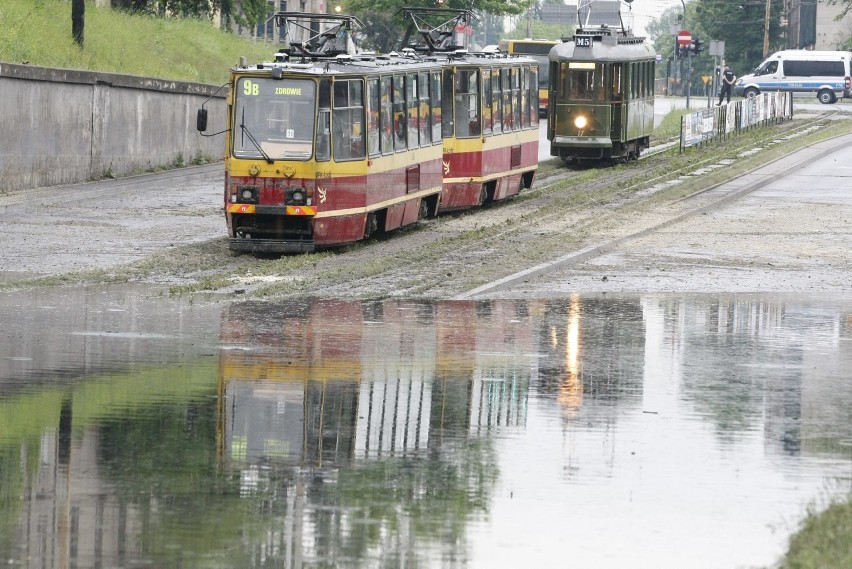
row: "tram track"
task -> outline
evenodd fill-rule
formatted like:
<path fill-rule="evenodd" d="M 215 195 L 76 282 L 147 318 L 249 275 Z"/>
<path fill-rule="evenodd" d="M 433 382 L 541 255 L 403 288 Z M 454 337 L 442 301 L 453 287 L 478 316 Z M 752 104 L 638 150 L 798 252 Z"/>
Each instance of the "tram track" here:
<path fill-rule="evenodd" d="M 412 229 L 336 252 L 303 271 L 280 275 L 281 283 L 246 289 L 246 293 L 293 297 L 305 294 L 292 285 L 294 278 L 308 283 L 322 295 L 367 298 L 480 298 L 507 290 L 517 283 L 599 255 L 628 241 L 664 228 L 712 203 L 717 193 L 707 190 L 698 172 L 721 159 L 730 158 L 745 165 L 755 161 L 751 154 L 769 148 L 785 154 L 794 151 L 790 144 L 776 146 L 776 141 L 800 136 L 810 127 L 821 126 L 820 120 L 793 122 L 732 139 L 732 143 L 709 148 L 704 152 L 664 153 L 624 165 L 583 170 L 557 168 L 552 175 L 542 176 L 531 189 L 510 200 L 475 210 L 428 220 Z M 728 165 L 714 174 L 725 178 L 735 171 L 744 172 L 742 166 Z M 702 191 L 685 192 L 698 185 Z"/>
<path fill-rule="evenodd" d="M 670 215 L 664 220 L 616 238 L 593 243 L 556 258 L 489 282 L 455 296 L 454 299 L 472 299 L 508 289 L 521 282 L 537 278 L 571 265 L 576 264 L 616 251 L 625 244 L 663 230 L 694 216 L 703 214 L 726 206 L 797 171 L 814 158 L 812 153 L 798 152 L 793 159 L 786 155 L 751 169 L 740 179 L 749 180 L 749 175 L 764 169 L 770 170 L 768 174 L 759 176 L 744 184 L 730 181 L 717 183 L 670 202 Z M 803 135 L 821 124 L 834 113 L 830 113 L 828 117 L 821 117 L 802 125 L 788 134 L 786 138 Z M 839 151 L 843 146 L 837 145 L 830 149 L 829 154 Z M 802 150 L 809 150 L 814 145 L 806 145 Z M 780 163 L 780 167 L 770 169 Z"/>
<path fill-rule="evenodd" d="M 482 208 L 426 220 L 414 227 L 346 247 L 310 254 L 272 258 L 230 254 L 225 238 L 204 239 L 175 248 L 173 236 L 151 241 L 137 264 L 118 267 L 108 263 L 109 258 L 93 257 L 92 272 L 74 274 L 75 282 L 139 281 L 168 286 L 174 293 L 205 292 L 214 294 L 284 298 L 312 296 L 358 298 L 478 298 L 508 290 L 517 282 L 600 253 L 629 239 L 665 227 L 662 223 L 692 213 L 721 196 L 712 183 L 704 183 L 696 172 L 723 158 L 743 155 L 742 164 L 764 160 L 751 156 L 755 145 L 767 147 L 783 137 L 795 136 L 806 128 L 823 126 L 813 119 L 779 126 L 700 152 L 679 153 L 671 151 L 624 165 L 583 170 L 547 167 L 532 188 L 512 199 Z M 32 269 L 35 273 L 56 274 L 55 282 L 69 282 L 58 268 L 68 264 L 55 256 L 42 270 Z M 206 225 L 221 226 L 221 209 L 212 206 L 198 213 Z M 63 231 L 49 233 L 59 239 L 74 227 L 56 226 Z M 134 192 L 134 208 L 143 207 L 142 193 Z M 725 176 L 735 169 L 733 165 L 710 174 Z M 793 144 L 777 146 L 779 153 L 792 152 Z M 210 184 L 203 183 L 197 191 L 207 196 Z M 97 250 L 97 234 L 93 234 L 92 247 Z M 133 222 L 143 228 L 147 218 Z M 109 239 L 119 244 L 121 235 Z"/>
<path fill-rule="evenodd" d="M 671 153 L 630 165 L 584 171 L 562 169 L 538 180 L 536 185 L 513 199 L 478 210 L 426 221 L 418 228 L 349 250 L 335 259 L 333 269 L 323 270 L 323 262 L 316 266 L 321 275 L 304 277 L 322 288 L 323 294 L 354 296 L 365 298 L 380 296 L 444 298 L 472 298 L 507 289 L 517 282 L 593 256 L 617 245 L 622 238 L 636 238 L 642 234 L 626 229 L 643 223 L 639 231 L 650 232 L 664 222 L 698 209 L 698 192 L 693 200 L 684 199 L 663 187 L 652 190 L 653 182 L 663 178 L 687 186 L 696 183 L 696 177 L 689 174 L 707 166 L 712 157 L 697 159 L 697 154 L 683 156 Z M 768 145 L 781 136 L 792 136 L 816 122 L 810 120 L 807 125 L 791 124 L 757 139 L 759 145 Z M 744 137 L 728 148 L 715 148 L 714 157 L 751 153 L 751 140 Z M 269 294 L 296 295 L 274 285 Z M 656 205 L 657 194 L 669 196 Z M 666 176 L 655 175 L 658 169 L 665 169 Z M 705 192 L 706 200 L 714 195 Z"/>

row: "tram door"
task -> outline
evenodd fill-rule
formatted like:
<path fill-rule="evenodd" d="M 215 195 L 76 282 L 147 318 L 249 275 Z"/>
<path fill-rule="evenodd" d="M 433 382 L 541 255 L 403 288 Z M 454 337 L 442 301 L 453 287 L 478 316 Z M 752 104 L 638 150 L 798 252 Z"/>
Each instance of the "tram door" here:
<path fill-rule="evenodd" d="M 622 64 L 618 63 L 605 65 L 605 81 L 608 86 L 609 98 L 611 102 L 611 129 L 610 133 L 611 139 L 618 140 L 622 140 L 623 119 L 624 91 L 622 81 Z"/>

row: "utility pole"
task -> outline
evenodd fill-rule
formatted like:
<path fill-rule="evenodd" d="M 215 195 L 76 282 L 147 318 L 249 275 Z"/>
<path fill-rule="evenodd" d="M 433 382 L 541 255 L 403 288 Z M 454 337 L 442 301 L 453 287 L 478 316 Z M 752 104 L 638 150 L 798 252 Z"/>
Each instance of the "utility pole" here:
<path fill-rule="evenodd" d="M 686 91 L 686 108 L 689 109 L 690 99 L 691 64 L 691 52 L 687 50 L 687 68 Z M 685 0 L 681 0 L 683 10 L 682 15 L 682 29 L 688 30 L 686 19 L 686 15 Z M 681 81 L 683 81 L 683 68 L 681 62 Z M 681 84 L 681 89 L 683 88 L 683 84 Z M 683 94 L 682 89 L 680 94 Z"/>
<path fill-rule="evenodd" d="M 766 0 L 765 5 L 764 31 L 763 46 L 763 58 L 767 57 L 769 49 L 769 34 L 770 14 L 771 0 Z"/>
<path fill-rule="evenodd" d="M 532 28 L 533 12 L 533 8 L 535 4 L 535 0 L 531 0 L 527 14 L 527 29 L 526 38 L 532 38 Z"/>

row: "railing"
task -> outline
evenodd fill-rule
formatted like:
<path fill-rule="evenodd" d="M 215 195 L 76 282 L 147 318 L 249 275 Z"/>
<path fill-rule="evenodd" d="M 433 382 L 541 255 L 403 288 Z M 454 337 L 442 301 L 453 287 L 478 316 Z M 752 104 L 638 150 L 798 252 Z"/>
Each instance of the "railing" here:
<path fill-rule="evenodd" d="M 680 153 L 686 148 L 707 143 L 714 140 L 721 140 L 732 134 L 758 126 L 764 126 L 771 122 L 778 122 L 793 118 L 793 101 L 791 92 L 766 92 L 750 98 L 684 115 L 681 120 L 680 141 Z"/>

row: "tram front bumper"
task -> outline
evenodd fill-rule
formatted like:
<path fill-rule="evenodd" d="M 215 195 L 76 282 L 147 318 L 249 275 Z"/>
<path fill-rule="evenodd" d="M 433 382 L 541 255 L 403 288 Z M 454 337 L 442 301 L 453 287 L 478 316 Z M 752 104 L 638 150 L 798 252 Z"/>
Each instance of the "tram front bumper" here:
<path fill-rule="evenodd" d="M 258 239 L 236 238 L 231 238 L 229 241 L 229 248 L 231 251 L 252 253 L 307 253 L 315 251 L 315 243 L 311 240 L 300 241 L 294 240 Z"/>
<path fill-rule="evenodd" d="M 551 142 L 553 145 L 558 146 L 562 145 L 575 147 L 580 146 L 592 148 L 609 148 L 613 147 L 612 140 L 608 137 L 567 136 L 555 136 Z"/>

